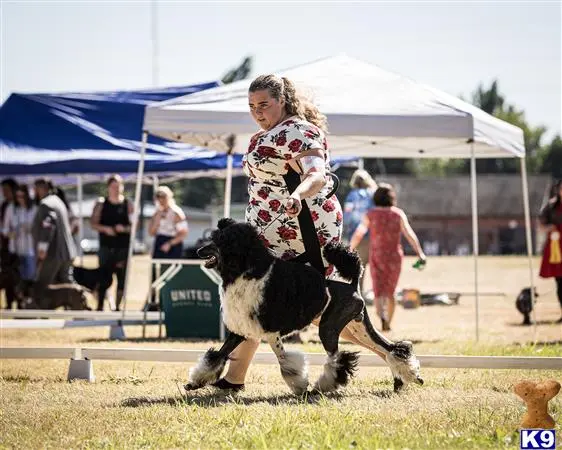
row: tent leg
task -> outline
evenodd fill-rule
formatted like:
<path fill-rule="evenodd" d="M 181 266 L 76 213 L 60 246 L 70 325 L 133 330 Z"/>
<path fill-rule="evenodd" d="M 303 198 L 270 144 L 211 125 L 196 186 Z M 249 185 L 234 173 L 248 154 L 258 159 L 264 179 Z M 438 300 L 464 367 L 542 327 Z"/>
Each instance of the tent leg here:
<path fill-rule="evenodd" d="M 84 231 L 83 208 L 83 180 L 81 175 L 78 175 L 77 178 L 78 215 L 79 221 L 79 239 L 78 237 L 79 243 L 78 247 L 79 249 L 80 261 L 80 265 L 83 266 L 84 262 L 84 255 L 82 247 L 82 242 L 84 238 Z"/>
<path fill-rule="evenodd" d="M 225 189 L 224 210 L 223 217 L 230 217 L 231 211 L 230 212 L 231 202 L 232 178 L 233 174 L 233 156 L 230 152 L 227 156 L 227 169 L 225 183 Z"/>
<path fill-rule="evenodd" d="M 123 295 L 123 301 L 122 305 L 123 309 L 123 318 L 125 317 L 126 305 L 128 294 L 128 287 L 130 284 L 130 275 L 132 271 L 132 261 L 134 245 L 138 223 L 141 198 L 142 181 L 144 172 L 145 155 L 146 151 L 148 136 L 147 132 L 143 130 L 141 148 L 137 175 L 133 214 L 131 228 L 130 239 L 128 251 L 127 266 L 125 277 L 125 283 Z"/>
<path fill-rule="evenodd" d="M 537 339 L 537 326 L 536 313 L 534 277 L 533 276 L 534 272 L 533 267 L 533 253 L 532 234 L 530 213 L 529 198 L 527 173 L 526 164 L 526 156 L 520 159 L 521 168 L 522 184 L 525 222 L 526 242 L 529 270 L 531 294 L 533 308 L 531 312 L 534 325 L 533 339 L 535 343 Z"/>
<path fill-rule="evenodd" d="M 474 149 L 474 144 L 471 144 L 471 159 L 470 163 L 471 175 L 471 195 L 472 217 L 473 250 L 474 263 L 475 305 L 475 331 L 476 341 L 479 342 L 479 296 L 478 258 L 479 250 L 478 227 L 478 214 L 477 195 L 476 172 L 476 161 Z"/>

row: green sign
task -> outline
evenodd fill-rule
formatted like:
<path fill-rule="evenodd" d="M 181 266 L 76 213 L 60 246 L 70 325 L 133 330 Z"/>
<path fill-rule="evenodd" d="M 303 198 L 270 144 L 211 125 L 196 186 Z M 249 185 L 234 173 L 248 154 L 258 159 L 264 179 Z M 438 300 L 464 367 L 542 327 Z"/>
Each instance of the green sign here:
<path fill-rule="evenodd" d="M 195 337 L 213 339 L 221 339 L 221 322 L 220 301 L 218 285 L 203 272 L 200 265 L 182 265 L 181 270 L 160 289 L 160 299 L 165 315 L 165 321 L 167 337 Z M 162 264 L 162 273 L 169 267 Z"/>

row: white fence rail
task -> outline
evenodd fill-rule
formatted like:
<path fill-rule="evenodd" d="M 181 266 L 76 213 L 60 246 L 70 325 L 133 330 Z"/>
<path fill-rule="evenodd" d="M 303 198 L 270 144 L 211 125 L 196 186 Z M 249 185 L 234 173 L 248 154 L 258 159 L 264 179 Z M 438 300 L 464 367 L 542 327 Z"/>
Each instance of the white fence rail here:
<path fill-rule="evenodd" d="M 1 347 L 0 352 L 0 359 L 67 359 L 74 358 L 77 353 L 90 360 L 148 361 L 159 362 L 195 362 L 204 354 L 205 350 L 162 349 L 158 348 L 113 348 L 91 347 Z M 527 370 L 562 370 L 562 357 L 473 356 L 437 355 L 418 355 L 422 368 L 520 369 Z M 359 365 L 365 367 L 386 367 L 386 363 L 379 357 L 373 354 L 360 354 Z M 254 363 L 269 365 L 278 363 L 274 354 L 269 352 L 258 352 L 253 359 Z M 307 361 L 312 365 L 321 365 L 325 363 L 326 355 L 321 353 L 306 353 Z"/>

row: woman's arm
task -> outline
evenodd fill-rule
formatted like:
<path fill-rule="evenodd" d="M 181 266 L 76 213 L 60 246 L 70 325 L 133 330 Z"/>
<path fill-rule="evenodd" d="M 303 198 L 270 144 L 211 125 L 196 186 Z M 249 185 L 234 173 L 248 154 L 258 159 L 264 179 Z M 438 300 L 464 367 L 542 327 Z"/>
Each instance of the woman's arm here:
<path fill-rule="evenodd" d="M 158 210 L 157 210 L 152 217 L 150 221 L 148 231 L 151 236 L 155 236 L 158 230 L 163 213 L 162 211 Z"/>
<path fill-rule="evenodd" d="M 301 200 L 312 197 L 321 191 L 326 184 L 326 174 L 324 156 L 322 151 L 318 149 L 313 149 L 302 153 L 290 163 L 292 167 L 298 169 L 302 174 L 302 181 L 291 195 L 286 205 L 287 215 L 294 217 L 298 215 L 302 209 Z"/>
<path fill-rule="evenodd" d="M 103 207 L 103 203 L 100 201 L 98 201 L 95 206 L 91 218 L 91 228 L 101 233 L 106 234 L 110 236 L 116 236 L 115 230 L 111 227 L 100 224 L 102 207 Z"/>
<path fill-rule="evenodd" d="M 350 241 L 350 247 L 353 251 L 359 245 L 361 241 L 364 237 L 368 230 L 370 225 L 370 222 L 367 214 L 365 214 L 361 222 L 356 229 L 353 234 Z"/>
<path fill-rule="evenodd" d="M 412 247 L 416 252 L 420 258 L 425 260 L 426 256 L 423 251 L 420 244 L 417 236 L 411 227 L 407 218 L 406 214 L 402 211 L 400 212 L 401 222 L 401 230 Z"/>

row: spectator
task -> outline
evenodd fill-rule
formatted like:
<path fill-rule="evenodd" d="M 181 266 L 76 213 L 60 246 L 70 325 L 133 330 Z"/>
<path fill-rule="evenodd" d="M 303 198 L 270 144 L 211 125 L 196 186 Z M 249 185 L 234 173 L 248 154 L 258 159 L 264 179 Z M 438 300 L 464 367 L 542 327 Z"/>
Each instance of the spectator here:
<path fill-rule="evenodd" d="M 352 189 L 347 196 L 344 203 L 343 221 L 344 231 L 344 239 L 349 242 L 353 234 L 361 222 L 368 210 L 374 207 L 373 200 L 373 196 L 377 187 L 376 183 L 367 171 L 358 168 L 353 174 L 350 181 Z M 369 231 L 364 237 L 358 245 L 356 249 L 365 268 L 360 284 L 364 299 L 372 305 L 373 297 L 372 282 L 368 273 L 369 253 Z"/>
<path fill-rule="evenodd" d="M 123 194 L 124 190 L 123 179 L 118 175 L 111 175 L 107 182 L 108 195 L 104 198 L 100 198 L 94 208 L 91 220 L 92 228 L 99 232 L 99 241 L 100 245 L 98 255 L 101 281 L 98 293 L 98 312 L 103 310 L 106 293 L 113 281 L 113 273 L 117 278 L 116 310 L 119 310 L 123 295 L 124 289 L 131 229 L 130 216 L 133 212 L 132 205 Z"/>
<path fill-rule="evenodd" d="M 44 292 L 49 284 L 73 283 L 72 264 L 73 260 L 76 256 L 76 249 L 72 238 L 67 208 L 62 201 L 50 188 L 49 182 L 43 178 L 35 181 L 35 191 L 39 204 L 32 225 L 32 236 L 38 262 L 35 288 L 34 293 L 35 300 L 39 306 L 43 307 Z"/>
<path fill-rule="evenodd" d="M 5 290 L 6 302 L 9 310 L 16 301 L 15 294 L 15 280 L 17 275 L 16 270 L 16 255 L 10 250 L 9 243 L 9 238 L 4 232 L 13 208 L 13 204 L 15 197 L 15 191 L 17 187 L 16 181 L 13 178 L 3 179 L 2 184 L 3 201 L 0 207 L 0 264 L 3 274 L 3 281 L 2 286 Z"/>
<path fill-rule="evenodd" d="M 561 241 L 562 229 L 562 179 L 556 183 L 553 195 L 541 211 L 540 216 L 540 228 L 547 233 L 547 238 L 543 249 L 543 253 L 539 275 L 543 278 L 555 278 L 557 289 L 557 294 L 561 309 L 562 311 L 562 245 Z M 562 323 L 562 313 L 560 318 L 557 323 Z"/>
<path fill-rule="evenodd" d="M 183 246 L 183 242 L 188 233 L 188 225 L 184 211 L 175 203 L 173 191 L 166 186 L 161 186 L 156 190 L 155 199 L 157 208 L 151 220 L 149 227 L 149 232 L 151 236 L 155 236 L 154 248 L 152 257 L 156 259 L 163 258 L 177 259 L 182 257 Z"/>
<path fill-rule="evenodd" d="M 31 199 L 27 185 L 20 185 L 16 188 L 15 195 L 15 206 L 6 223 L 6 232 L 10 238 L 10 251 L 16 254 L 19 260 L 19 272 L 21 280 L 29 284 L 35 279 L 36 266 L 35 253 L 32 235 L 32 227 L 37 208 Z"/>
<path fill-rule="evenodd" d="M 427 259 L 417 237 L 410 225 L 404 211 L 396 207 L 396 195 L 392 186 L 385 183 L 378 186 L 373 198 L 376 208 L 370 209 L 364 217 L 360 225 L 353 234 L 350 245 L 352 249 L 356 248 L 367 231 L 371 232 L 369 260 L 374 289 L 376 310 L 381 319 L 383 331 L 389 331 L 395 308 L 395 293 L 401 270 L 403 251 L 400 240 L 401 234 L 404 234 L 418 255 L 420 259 Z"/>

